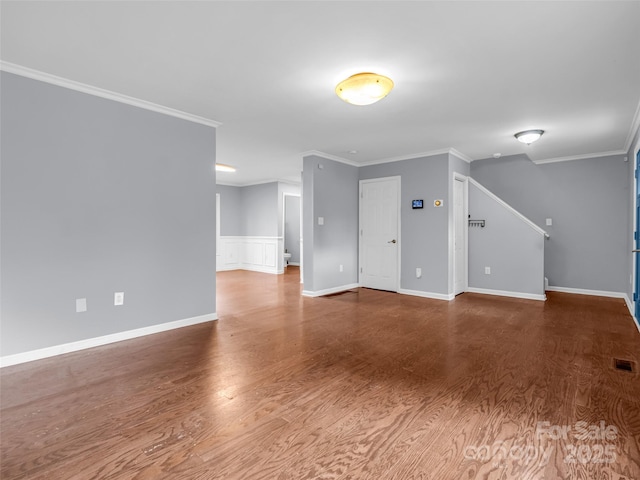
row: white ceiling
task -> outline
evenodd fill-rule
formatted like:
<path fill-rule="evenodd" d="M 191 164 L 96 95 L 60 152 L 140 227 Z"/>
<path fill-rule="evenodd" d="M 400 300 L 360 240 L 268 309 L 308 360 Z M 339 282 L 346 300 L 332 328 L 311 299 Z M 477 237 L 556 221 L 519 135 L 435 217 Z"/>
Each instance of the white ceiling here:
<path fill-rule="evenodd" d="M 506 155 L 526 152 L 534 160 L 612 152 L 628 149 L 630 131 L 637 126 L 640 86 L 639 1 L 508 1 L 408 1 L 187 2 L 171 1 L 113 2 L 1 1 L 1 56 L 2 60 L 222 122 L 217 134 L 217 161 L 237 166 L 237 174 L 217 174 L 220 183 L 247 184 L 275 179 L 300 180 L 301 153 L 315 149 L 360 164 L 453 148 L 471 159 L 486 158 L 497 152 Z M 349 106 L 334 95 L 335 83 L 358 71 L 373 71 L 391 76 L 396 88 L 382 102 L 366 107 Z M 541 141 L 528 147 L 514 140 L 513 133 L 530 127 L 547 130 Z"/>

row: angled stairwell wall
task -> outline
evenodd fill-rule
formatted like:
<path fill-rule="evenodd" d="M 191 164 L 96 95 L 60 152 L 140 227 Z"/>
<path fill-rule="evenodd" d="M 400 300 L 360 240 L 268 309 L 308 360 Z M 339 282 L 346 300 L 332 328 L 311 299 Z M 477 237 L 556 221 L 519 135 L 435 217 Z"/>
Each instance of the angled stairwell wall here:
<path fill-rule="evenodd" d="M 544 250 L 547 233 L 474 180 L 469 178 L 469 214 L 471 220 L 485 220 L 484 227 L 470 225 L 468 235 L 468 291 L 542 300 L 546 299 L 544 284 Z M 485 273 L 487 266 L 490 270 L 490 274 Z"/>

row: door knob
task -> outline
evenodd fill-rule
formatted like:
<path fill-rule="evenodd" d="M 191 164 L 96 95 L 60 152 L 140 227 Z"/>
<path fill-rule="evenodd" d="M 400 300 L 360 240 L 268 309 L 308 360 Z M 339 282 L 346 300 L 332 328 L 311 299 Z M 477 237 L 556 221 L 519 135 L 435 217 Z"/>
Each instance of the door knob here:
<path fill-rule="evenodd" d="M 394 239 L 390 241 L 388 241 L 388 243 L 392 243 L 393 244 L 397 243 L 395 239 Z"/>

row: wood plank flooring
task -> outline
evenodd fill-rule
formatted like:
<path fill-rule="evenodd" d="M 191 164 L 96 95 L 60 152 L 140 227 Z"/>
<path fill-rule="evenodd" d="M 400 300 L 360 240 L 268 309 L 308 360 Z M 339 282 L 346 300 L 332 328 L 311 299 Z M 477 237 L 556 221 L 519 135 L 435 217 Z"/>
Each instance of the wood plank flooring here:
<path fill-rule="evenodd" d="M 450 303 L 365 289 L 323 298 L 301 298 L 297 268 L 279 276 L 239 271 L 218 273 L 218 321 L 3 369 L 0 373 L 1 479 L 41 479 L 445 479 L 640 479 L 640 375 L 613 369 L 614 356 L 640 363 L 640 336 L 622 300 L 555 293 L 545 303 L 465 293 Z"/>

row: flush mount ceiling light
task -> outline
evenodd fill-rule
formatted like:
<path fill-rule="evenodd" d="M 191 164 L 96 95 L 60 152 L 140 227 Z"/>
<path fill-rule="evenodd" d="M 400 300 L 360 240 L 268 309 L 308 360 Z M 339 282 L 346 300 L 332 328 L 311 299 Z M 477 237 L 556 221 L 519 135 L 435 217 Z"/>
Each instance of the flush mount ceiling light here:
<path fill-rule="evenodd" d="M 336 94 L 343 100 L 348 103 L 361 106 L 373 104 L 388 95 L 394 86 L 393 81 L 387 77 L 373 73 L 359 73 L 349 77 L 338 84 L 335 90 Z"/>
<path fill-rule="evenodd" d="M 225 164 L 216 163 L 215 166 L 215 170 L 219 172 L 236 172 L 236 168 Z"/>
<path fill-rule="evenodd" d="M 514 135 L 517 140 L 528 145 L 538 140 L 542 135 L 544 131 L 539 129 L 530 130 L 524 131 L 519 132 Z"/>

